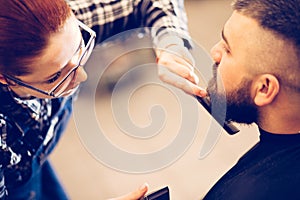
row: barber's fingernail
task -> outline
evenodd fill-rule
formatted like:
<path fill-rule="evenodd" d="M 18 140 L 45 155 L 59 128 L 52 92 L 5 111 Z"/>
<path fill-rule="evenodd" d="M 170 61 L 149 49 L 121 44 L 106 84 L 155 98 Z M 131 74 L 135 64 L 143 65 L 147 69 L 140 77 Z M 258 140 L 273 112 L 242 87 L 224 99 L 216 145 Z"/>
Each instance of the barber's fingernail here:
<path fill-rule="evenodd" d="M 200 90 L 199 93 L 201 97 L 207 96 L 207 92 L 204 90 Z"/>
<path fill-rule="evenodd" d="M 158 63 L 159 61 L 159 57 L 156 57 L 156 58 L 155 62 Z"/>
<path fill-rule="evenodd" d="M 189 76 L 192 77 L 196 85 L 197 84 L 199 83 L 199 77 L 192 71 L 191 70 Z"/>
<path fill-rule="evenodd" d="M 195 76 L 195 83 L 198 84 L 199 84 L 199 80 L 198 76 Z"/>
<path fill-rule="evenodd" d="M 147 187 L 148 189 L 148 185 L 149 184 L 145 183 L 138 189 L 142 191 L 144 191 Z"/>

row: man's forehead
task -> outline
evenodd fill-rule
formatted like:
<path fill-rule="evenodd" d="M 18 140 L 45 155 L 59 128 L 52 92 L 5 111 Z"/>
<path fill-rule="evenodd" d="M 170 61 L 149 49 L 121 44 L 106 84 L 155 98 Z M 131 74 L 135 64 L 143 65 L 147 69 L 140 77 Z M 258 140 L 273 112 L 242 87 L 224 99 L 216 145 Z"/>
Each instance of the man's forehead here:
<path fill-rule="evenodd" d="M 239 48 L 242 46 L 244 46 L 248 48 L 251 47 L 259 48 L 260 44 L 264 46 L 264 44 L 263 40 L 268 39 L 271 33 L 262 28 L 256 20 L 252 18 L 246 16 L 242 14 L 235 11 L 234 11 L 231 16 L 227 21 L 224 26 L 223 30 L 223 34 L 226 38 L 229 44 L 232 48 Z"/>
<path fill-rule="evenodd" d="M 225 24 L 224 29 L 231 29 L 235 31 L 237 35 L 238 33 L 240 34 L 244 33 L 251 32 L 256 29 L 259 29 L 259 25 L 257 21 L 253 19 L 235 11 L 234 11 L 230 17 Z M 225 31 L 226 33 L 226 30 Z"/>
<path fill-rule="evenodd" d="M 263 64 L 263 62 L 267 66 L 285 65 L 285 63 L 289 63 L 291 58 L 293 60 L 296 56 L 295 51 L 291 43 L 286 40 L 282 37 L 270 30 L 262 27 L 255 19 L 246 16 L 241 13 L 234 11 L 231 16 L 226 23 L 224 27 L 224 34 L 231 48 L 234 53 L 242 58 L 247 60 L 247 62 L 252 62 Z"/>

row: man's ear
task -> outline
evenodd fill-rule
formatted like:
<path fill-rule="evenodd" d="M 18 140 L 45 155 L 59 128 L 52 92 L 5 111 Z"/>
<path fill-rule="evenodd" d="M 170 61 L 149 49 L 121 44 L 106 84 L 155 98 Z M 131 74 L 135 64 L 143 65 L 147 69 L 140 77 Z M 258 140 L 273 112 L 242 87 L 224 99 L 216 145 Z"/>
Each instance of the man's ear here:
<path fill-rule="evenodd" d="M 262 74 L 264 75 L 260 75 L 255 81 L 254 84 L 255 94 L 254 101 L 257 106 L 264 106 L 270 104 L 275 98 L 279 92 L 280 88 L 280 85 L 278 80 L 274 75 L 268 74 Z"/>

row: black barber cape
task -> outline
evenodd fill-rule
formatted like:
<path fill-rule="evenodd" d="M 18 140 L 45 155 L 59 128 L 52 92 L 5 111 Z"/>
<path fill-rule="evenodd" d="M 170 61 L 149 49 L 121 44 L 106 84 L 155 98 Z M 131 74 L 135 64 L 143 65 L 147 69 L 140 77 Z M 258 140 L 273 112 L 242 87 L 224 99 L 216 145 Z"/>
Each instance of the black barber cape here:
<path fill-rule="evenodd" d="M 272 134 L 262 130 L 260 130 L 260 141 L 242 157 L 239 159 L 238 163 L 234 166 L 213 186 L 204 199 L 207 200 L 259 200 L 265 200 L 270 199 L 275 200 L 279 199 L 284 200 L 300 199 L 300 134 Z"/>

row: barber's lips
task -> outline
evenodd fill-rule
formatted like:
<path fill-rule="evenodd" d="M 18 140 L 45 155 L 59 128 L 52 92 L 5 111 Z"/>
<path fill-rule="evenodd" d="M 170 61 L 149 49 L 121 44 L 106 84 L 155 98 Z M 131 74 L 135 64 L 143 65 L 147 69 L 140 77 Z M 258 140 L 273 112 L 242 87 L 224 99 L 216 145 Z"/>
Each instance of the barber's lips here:
<path fill-rule="evenodd" d="M 69 87 L 71 88 L 67 90 L 72 91 L 77 90 L 80 84 L 76 83 L 78 84 L 74 84 L 74 86 L 72 83 L 72 87 Z"/>
<path fill-rule="evenodd" d="M 72 81 L 69 86 L 70 86 L 69 89 L 66 90 L 70 90 L 77 89 L 79 87 L 80 83 Z"/>

